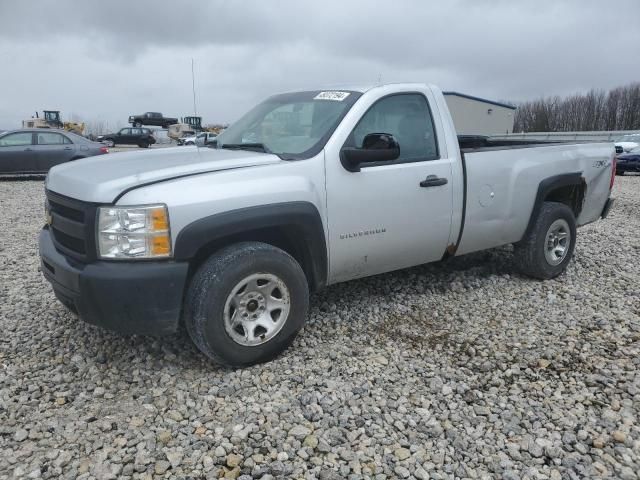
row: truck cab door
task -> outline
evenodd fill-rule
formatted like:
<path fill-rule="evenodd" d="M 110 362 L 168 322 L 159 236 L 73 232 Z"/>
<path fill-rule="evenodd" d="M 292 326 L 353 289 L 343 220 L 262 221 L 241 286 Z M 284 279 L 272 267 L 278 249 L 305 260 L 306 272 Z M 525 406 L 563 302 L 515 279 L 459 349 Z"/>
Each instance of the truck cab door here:
<path fill-rule="evenodd" d="M 444 137 L 439 116 L 437 127 L 429 104 L 436 104 L 430 91 L 394 94 L 377 99 L 364 112 L 342 144 L 329 147 L 326 152 L 327 198 L 330 254 L 329 279 L 331 283 L 385 272 L 439 260 L 445 254 L 450 237 L 452 220 L 452 162 L 456 160 L 446 155 L 446 148 L 439 147 L 438 132 Z M 347 148 L 361 148 L 365 135 L 382 132 L 392 135 L 400 146 L 400 156 L 393 161 L 360 163 L 360 171 L 350 171 L 341 163 L 340 150 Z"/>
<path fill-rule="evenodd" d="M 31 132 L 18 132 L 6 135 L 0 138 L 0 173 L 5 174 L 11 174 L 36 171 L 36 158 L 33 143 L 34 134 Z"/>

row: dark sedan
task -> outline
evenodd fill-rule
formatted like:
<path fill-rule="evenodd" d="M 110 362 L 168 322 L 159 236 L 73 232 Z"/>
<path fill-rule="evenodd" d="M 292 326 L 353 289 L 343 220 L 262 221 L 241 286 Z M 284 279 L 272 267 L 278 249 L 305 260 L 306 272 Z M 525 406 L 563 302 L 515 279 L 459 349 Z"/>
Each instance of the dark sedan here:
<path fill-rule="evenodd" d="M 51 129 L 21 129 L 0 134 L 0 174 L 7 175 L 46 173 L 53 166 L 70 161 L 92 156 L 108 153 L 108 148 L 99 143 L 91 141 L 83 137 L 63 130 Z"/>
<path fill-rule="evenodd" d="M 616 170 L 616 174 L 623 175 L 627 172 L 633 172 L 640 173 L 640 146 L 632 149 L 627 153 L 622 153 L 617 156 Z"/>

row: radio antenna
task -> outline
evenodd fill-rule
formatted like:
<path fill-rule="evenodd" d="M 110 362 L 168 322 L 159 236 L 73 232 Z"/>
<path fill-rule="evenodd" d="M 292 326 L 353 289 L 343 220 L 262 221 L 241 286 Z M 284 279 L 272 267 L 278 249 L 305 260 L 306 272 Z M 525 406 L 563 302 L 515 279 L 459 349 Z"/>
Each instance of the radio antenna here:
<path fill-rule="evenodd" d="M 195 85 L 194 64 L 194 60 L 192 57 L 191 62 L 192 78 L 192 82 L 193 102 L 194 116 L 197 116 L 196 99 Z"/>

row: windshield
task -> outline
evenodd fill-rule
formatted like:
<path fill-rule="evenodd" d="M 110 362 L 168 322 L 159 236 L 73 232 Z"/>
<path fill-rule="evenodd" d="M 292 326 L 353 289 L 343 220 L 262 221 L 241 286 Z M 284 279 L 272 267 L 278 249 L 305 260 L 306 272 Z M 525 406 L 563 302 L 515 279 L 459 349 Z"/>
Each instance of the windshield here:
<path fill-rule="evenodd" d="M 216 148 L 242 148 L 242 144 L 248 144 L 247 149 L 262 145 L 266 152 L 277 154 L 284 159 L 298 159 L 309 158 L 320 151 L 346 113 L 361 95 L 357 92 L 347 91 L 310 91 L 282 94 L 271 97 L 251 110 L 217 137 Z"/>

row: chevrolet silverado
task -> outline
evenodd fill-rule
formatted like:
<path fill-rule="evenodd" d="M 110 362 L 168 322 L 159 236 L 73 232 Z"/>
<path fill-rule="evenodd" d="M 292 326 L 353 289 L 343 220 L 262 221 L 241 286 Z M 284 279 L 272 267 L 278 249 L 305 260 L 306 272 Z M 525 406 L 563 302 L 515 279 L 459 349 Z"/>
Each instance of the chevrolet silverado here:
<path fill-rule="evenodd" d="M 45 183 L 47 221 L 39 240 L 42 270 L 59 300 L 86 321 L 121 332 L 159 335 L 175 332 L 181 320 L 198 349 L 215 361 L 232 366 L 244 366 L 272 359 L 291 344 L 307 317 L 310 293 L 328 285 L 513 243 L 515 264 L 523 274 L 539 279 L 551 279 L 563 273 L 574 254 L 577 227 L 607 216 L 613 202 L 611 195 L 615 171 L 615 152 L 613 143 L 536 143 L 529 141 L 494 141 L 489 137 L 457 136 L 442 91 L 427 84 L 391 84 L 366 87 L 303 91 L 276 95 L 259 104 L 222 133 L 210 147 L 177 147 L 148 152 L 121 153 L 53 167 Z"/>

